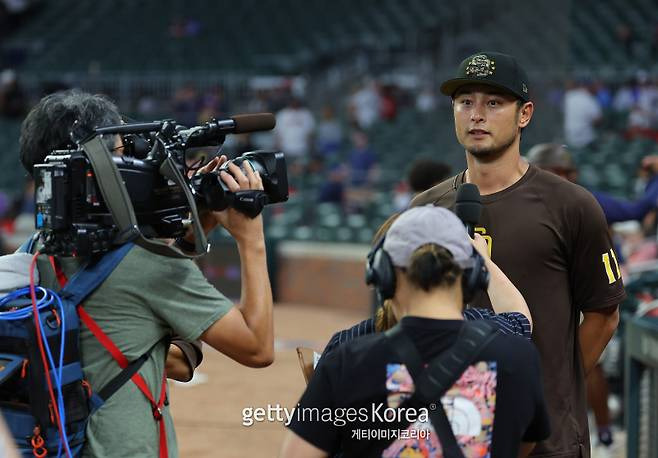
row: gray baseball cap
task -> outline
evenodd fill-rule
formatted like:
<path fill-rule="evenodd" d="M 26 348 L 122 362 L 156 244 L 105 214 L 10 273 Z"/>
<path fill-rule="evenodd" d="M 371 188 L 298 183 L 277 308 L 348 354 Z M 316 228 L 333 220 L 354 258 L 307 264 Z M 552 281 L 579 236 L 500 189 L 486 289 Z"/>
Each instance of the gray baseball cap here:
<path fill-rule="evenodd" d="M 412 253 L 421 246 L 432 243 L 447 249 L 452 255 L 456 263 L 463 269 L 473 267 L 473 247 L 465 227 L 459 218 L 450 210 L 430 204 L 425 206 L 412 208 L 402 213 L 394 222 L 386 233 L 383 248 L 388 254 L 395 266 L 403 268 L 408 267 Z"/>

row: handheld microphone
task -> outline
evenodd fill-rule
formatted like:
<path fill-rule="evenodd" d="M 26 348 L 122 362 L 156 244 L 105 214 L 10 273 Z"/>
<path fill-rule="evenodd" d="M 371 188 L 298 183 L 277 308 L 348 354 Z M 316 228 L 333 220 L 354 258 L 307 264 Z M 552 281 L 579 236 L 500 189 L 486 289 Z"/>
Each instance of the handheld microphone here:
<path fill-rule="evenodd" d="M 474 228 L 479 222 L 482 209 L 481 197 L 477 186 L 470 183 L 465 183 L 460 185 L 457 191 L 455 209 L 455 213 L 465 225 L 469 235 L 472 239 L 474 236 Z"/>

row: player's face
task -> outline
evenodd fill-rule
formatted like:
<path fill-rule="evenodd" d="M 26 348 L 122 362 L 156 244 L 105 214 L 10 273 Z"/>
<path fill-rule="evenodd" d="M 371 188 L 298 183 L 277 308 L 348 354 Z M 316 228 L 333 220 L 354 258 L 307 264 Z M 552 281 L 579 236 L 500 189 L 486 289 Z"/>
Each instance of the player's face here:
<path fill-rule="evenodd" d="M 468 85 L 456 92 L 453 102 L 453 109 L 457 139 L 468 152 L 479 158 L 492 160 L 503 154 L 517 139 L 520 134 L 520 128 L 528 124 L 532 111 L 532 103 L 526 103 L 520 108 L 515 97 L 489 86 L 479 85 Z"/>

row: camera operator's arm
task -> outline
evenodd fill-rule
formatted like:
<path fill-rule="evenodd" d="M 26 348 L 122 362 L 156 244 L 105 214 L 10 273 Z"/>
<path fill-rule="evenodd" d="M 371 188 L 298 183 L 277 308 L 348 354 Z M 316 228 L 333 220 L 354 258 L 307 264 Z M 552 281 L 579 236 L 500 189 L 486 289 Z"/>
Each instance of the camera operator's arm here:
<path fill-rule="evenodd" d="M 201 339 L 214 348 L 242 364 L 253 367 L 263 367 L 272 363 L 274 357 L 273 342 L 272 296 L 267 269 L 262 217 L 250 218 L 232 208 L 219 212 L 210 212 L 204 218 L 204 230 L 209 231 L 220 225 L 227 229 L 237 242 L 241 264 L 241 277 L 242 287 L 240 303 L 212 325 L 201 335 Z M 221 172 L 220 177 L 232 192 L 251 189 L 263 189 L 261 178 L 247 162 L 244 173 L 237 165 L 230 164 L 228 168 L 231 173 Z M 223 161 L 218 160 L 214 163 L 219 167 Z"/>

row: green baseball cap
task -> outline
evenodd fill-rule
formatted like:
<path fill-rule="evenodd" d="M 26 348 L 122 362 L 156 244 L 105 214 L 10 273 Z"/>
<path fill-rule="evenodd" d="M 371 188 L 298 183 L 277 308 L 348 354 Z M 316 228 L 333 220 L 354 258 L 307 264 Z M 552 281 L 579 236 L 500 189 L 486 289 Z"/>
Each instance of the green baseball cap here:
<path fill-rule="evenodd" d="M 502 53 L 482 51 L 468 57 L 461 62 L 455 77 L 446 81 L 440 86 L 440 90 L 444 95 L 453 96 L 460 87 L 469 84 L 481 84 L 495 87 L 510 93 L 525 102 L 530 101 L 528 86 L 528 78 L 526 73 L 513 56 Z"/>

